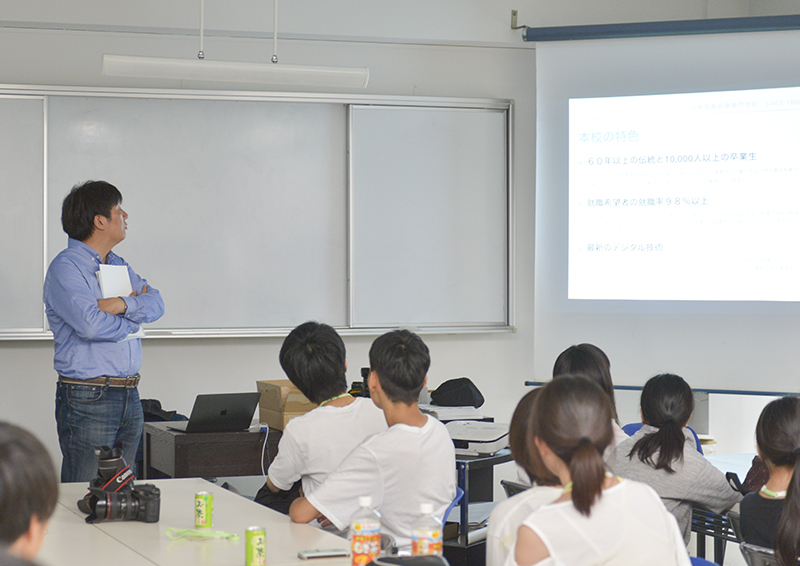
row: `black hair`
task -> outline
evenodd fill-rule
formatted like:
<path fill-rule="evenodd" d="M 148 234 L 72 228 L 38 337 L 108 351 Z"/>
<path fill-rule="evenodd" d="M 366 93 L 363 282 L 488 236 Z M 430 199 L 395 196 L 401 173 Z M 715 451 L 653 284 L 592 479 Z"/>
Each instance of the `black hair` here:
<path fill-rule="evenodd" d="M 565 375 L 546 384 L 536 402 L 536 426 L 539 432 L 538 437 L 568 466 L 572 483 L 572 499 L 574 507 L 583 515 L 589 516 L 594 502 L 601 497 L 606 474 L 606 469 L 602 454 L 613 438 L 610 403 L 607 396 L 597 384 L 586 378 L 579 376 Z"/>
<path fill-rule="evenodd" d="M 0 422 L 0 511 L 0 545 L 10 545 L 29 530 L 31 521 L 34 516 L 40 521 L 47 521 L 54 512 L 58 496 L 58 481 L 53 463 L 47 451 L 37 438 L 24 429 L 6 422 Z"/>
<path fill-rule="evenodd" d="M 535 444 L 533 438 L 538 435 L 538 428 L 534 416 L 538 410 L 536 402 L 541 392 L 541 387 L 527 392 L 519 402 L 512 416 L 509 428 L 509 446 L 514 460 L 526 473 L 533 483 L 540 485 L 557 485 L 561 482 L 554 474 L 547 469 Z"/>
<path fill-rule="evenodd" d="M 111 219 L 111 209 L 122 202 L 122 195 L 116 187 L 105 181 L 88 181 L 82 184 L 74 186 L 62 203 L 62 213 L 61 217 L 62 227 L 69 237 L 77 240 L 84 241 L 94 233 L 94 221 L 97 214 Z"/>
<path fill-rule="evenodd" d="M 776 466 L 792 468 L 793 471 L 775 534 L 775 550 L 779 563 L 783 566 L 796 565 L 800 546 L 800 469 L 798 469 L 798 458 L 800 458 L 800 398 L 793 396 L 786 396 L 772 401 L 763 409 L 756 426 L 756 438 L 759 449 L 764 458 Z"/>
<path fill-rule="evenodd" d="M 312 402 L 318 404 L 326 400 L 346 392 L 347 386 L 345 368 L 346 352 L 344 343 L 338 333 L 331 326 L 313 321 L 309 321 L 298 326 L 285 338 L 279 354 L 279 360 L 282 368 L 292 383 Z"/>
<path fill-rule="evenodd" d="M 606 354 L 594 344 L 582 343 L 568 348 L 559 355 L 553 367 L 553 378 L 568 374 L 586 377 L 597 383 L 608 395 L 612 411 L 612 419 L 619 424 L 615 401 L 615 395 L 610 368 L 610 362 Z"/>
<path fill-rule="evenodd" d="M 373 343 L 369 352 L 370 369 L 377 374 L 381 387 L 391 401 L 396 403 L 401 402 L 409 405 L 418 401 L 419 394 L 424 384 L 426 375 L 430 365 L 430 357 L 428 348 L 419 336 L 407 330 L 396 330 L 378 337 Z"/>
<path fill-rule="evenodd" d="M 635 455 L 643 462 L 657 470 L 663 469 L 670 473 L 676 473 L 671 464 L 677 460 L 682 461 L 686 439 L 683 430 L 694 409 L 694 399 L 691 387 L 679 376 L 672 374 L 660 374 L 648 380 L 642 391 L 640 404 L 643 418 L 646 424 L 658 428 L 656 432 L 645 435 L 636 442 L 628 455 L 630 459 Z M 658 457 L 654 461 L 654 455 L 658 451 Z"/>

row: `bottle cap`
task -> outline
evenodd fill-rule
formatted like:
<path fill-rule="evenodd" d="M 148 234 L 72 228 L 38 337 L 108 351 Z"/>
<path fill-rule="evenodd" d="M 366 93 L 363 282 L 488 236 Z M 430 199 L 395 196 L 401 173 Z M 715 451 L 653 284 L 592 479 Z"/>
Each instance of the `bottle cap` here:
<path fill-rule="evenodd" d="M 434 509 L 432 503 L 428 503 L 426 502 L 420 504 L 420 513 L 428 515 L 433 514 Z"/>
<path fill-rule="evenodd" d="M 372 497 L 370 496 L 360 496 L 358 502 L 359 500 L 359 506 L 361 507 L 365 507 L 370 508 L 372 504 Z"/>

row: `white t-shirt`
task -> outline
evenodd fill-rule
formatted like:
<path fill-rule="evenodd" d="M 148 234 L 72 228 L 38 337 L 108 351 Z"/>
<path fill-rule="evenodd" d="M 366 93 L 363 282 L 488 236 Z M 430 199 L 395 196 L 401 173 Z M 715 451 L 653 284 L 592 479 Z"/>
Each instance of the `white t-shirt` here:
<path fill-rule="evenodd" d="M 420 502 L 433 503 L 435 516 L 442 517 L 456 493 L 454 444 L 445 426 L 433 417 L 428 416 L 427 422 L 422 428 L 397 423 L 385 431 L 371 437 L 355 448 L 317 490 L 307 496 L 308 501 L 340 530 L 348 526 L 351 517 L 358 508 L 358 496 L 371 495 L 373 507 L 381 513 L 382 532 L 391 535 L 399 548 L 409 545 L 413 523 L 420 517 Z"/>
<path fill-rule="evenodd" d="M 543 505 L 551 503 L 560 497 L 563 490 L 559 487 L 536 486 L 503 501 L 496 506 L 490 516 L 486 541 L 486 566 L 503 566 L 509 553 L 513 555 L 518 530 L 523 521 L 534 511 Z"/>
<path fill-rule="evenodd" d="M 667 511 L 656 492 L 647 485 L 629 480 L 623 480 L 616 485 L 604 490 L 600 499 L 594 503 L 589 518 L 579 513 L 571 501 L 558 502 L 543 506 L 528 517 L 523 523 L 539 536 L 549 551 L 550 557 L 540 562 L 538 566 L 592 566 L 596 565 L 613 566 L 627 566 L 635 564 L 645 564 L 649 566 L 690 566 L 690 560 L 675 518 Z M 515 563 L 514 553 L 510 553 L 510 560 Z"/>
<path fill-rule="evenodd" d="M 388 429 L 383 411 L 368 398 L 358 397 L 344 407 L 325 405 L 293 419 L 287 424 L 279 443 L 278 453 L 268 470 L 268 475 L 273 484 L 281 490 L 289 490 L 297 480 L 302 479 L 303 493 L 307 495 L 313 492 L 356 446 L 369 436 Z"/>

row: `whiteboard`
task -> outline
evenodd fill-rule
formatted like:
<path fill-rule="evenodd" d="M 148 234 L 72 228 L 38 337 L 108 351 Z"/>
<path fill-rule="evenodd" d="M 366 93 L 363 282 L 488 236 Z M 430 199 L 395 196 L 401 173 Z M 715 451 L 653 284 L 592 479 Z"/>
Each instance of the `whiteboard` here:
<path fill-rule="evenodd" d="M 0 218 L 0 317 L 0 328 L 17 332 L 41 331 L 44 323 L 42 295 L 44 244 L 44 192 L 43 174 L 44 168 L 44 103 L 42 98 L 23 98 L 1 97 L 0 102 Z"/>
<path fill-rule="evenodd" d="M 506 147 L 506 112 L 496 110 L 357 106 L 352 111 L 353 286 L 353 325 L 358 326 L 378 326 L 386 324 L 422 326 L 507 325 L 508 296 L 508 254 L 507 221 L 508 199 Z"/>
<path fill-rule="evenodd" d="M 59 223 L 61 201 L 74 183 L 99 178 L 114 183 L 123 194 L 123 208 L 129 213 L 127 238 L 114 249 L 161 292 L 166 307 L 164 316 L 147 328 L 203 329 L 292 327 L 313 317 L 339 327 L 346 324 L 346 276 L 345 113 L 343 105 L 276 103 L 238 101 L 55 97 L 50 100 L 48 182 L 51 189 L 50 258 L 67 244 Z"/>
<path fill-rule="evenodd" d="M 14 87 L 0 87 L 0 180 L 5 206 L 0 213 L 0 233 L 9 244 L 0 247 L 0 282 L 11 291 L 0 296 L 0 339 L 48 338 L 40 291 L 47 265 L 68 243 L 60 224 L 61 201 L 75 184 L 103 179 L 119 187 L 128 217 L 127 238 L 113 249 L 164 296 L 165 315 L 147 328 L 149 336 L 231 336 L 278 335 L 311 318 L 357 334 L 409 324 L 424 329 L 495 330 L 509 327 L 509 232 L 508 127 L 510 101 L 316 95 L 295 95 L 27 87 L 17 95 Z M 389 172 L 395 185 L 373 182 Z M 378 262 L 387 252 L 395 261 Z M 415 187 L 393 195 L 398 186 Z"/>

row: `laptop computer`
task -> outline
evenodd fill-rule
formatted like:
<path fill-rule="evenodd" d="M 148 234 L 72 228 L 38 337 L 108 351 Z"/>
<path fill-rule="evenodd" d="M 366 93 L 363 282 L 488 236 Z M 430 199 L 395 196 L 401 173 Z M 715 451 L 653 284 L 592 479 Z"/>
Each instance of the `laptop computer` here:
<path fill-rule="evenodd" d="M 243 431 L 249 428 L 261 395 L 258 391 L 244 393 L 206 394 L 197 395 L 190 417 L 188 421 L 170 423 L 167 428 L 188 433 L 235 432 Z"/>

